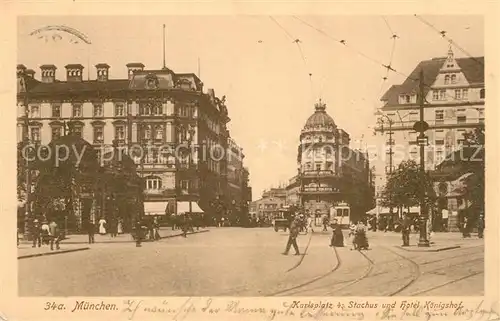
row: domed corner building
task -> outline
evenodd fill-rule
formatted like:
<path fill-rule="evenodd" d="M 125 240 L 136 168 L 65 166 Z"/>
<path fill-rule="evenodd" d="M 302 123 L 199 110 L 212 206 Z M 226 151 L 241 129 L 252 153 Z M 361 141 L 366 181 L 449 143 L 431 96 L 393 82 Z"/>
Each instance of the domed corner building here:
<path fill-rule="evenodd" d="M 298 150 L 298 172 L 297 181 L 300 206 L 305 210 L 306 214 L 314 217 L 315 226 L 321 225 L 325 216 L 331 220 L 335 218 L 343 225 L 347 225 L 351 221 L 356 221 L 363 217 L 366 211 L 370 210 L 373 203 L 373 192 L 370 169 L 367 154 L 349 147 L 350 138 L 348 133 L 337 127 L 335 121 L 326 111 L 326 104 L 320 100 L 315 105 L 315 111 L 307 120 L 300 134 L 300 142 Z"/>

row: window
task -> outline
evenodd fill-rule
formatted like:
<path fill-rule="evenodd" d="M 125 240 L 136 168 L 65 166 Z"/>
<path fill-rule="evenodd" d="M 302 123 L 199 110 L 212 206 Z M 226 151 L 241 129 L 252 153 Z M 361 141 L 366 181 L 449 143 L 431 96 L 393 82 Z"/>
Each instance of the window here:
<path fill-rule="evenodd" d="M 460 100 L 462 98 L 461 94 L 461 90 L 460 89 L 456 89 L 455 92 L 455 98 L 456 100 Z"/>
<path fill-rule="evenodd" d="M 54 140 L 60 138 L 62 135 L 62 130 L 61 126 L 53 126 L 52 129 L 52 138 L 50 139 Z"/>
<path fill-rule="evenodd" d="M 468 100 L 468 89 L 463 89 L 462 92 L 462 99 L 466 100 L 467 98 Z"/>
<path fill-rule="evenodd" d="M 442 110 L 436 110 L 435 113 L 435 118 L 436 124 L 443 124 L 444 122 L 444 111 Z"/>
<path fill-rule="evenodd" d="M 121 141 L 125 140 L 125 126 L 123 125 L 116 125 L 115 128 L 115 139 Z"/>
<path fill-rule="evenodd" d="M 31 106 L 30 109 L 30 117 L 32 118 L 36 118 L 40 117 L 40 113 L 39 106 L 35 105 L 36 106 Z"/>
<path fill-rule="evenodd" d="M 481 89 L 480 92 L 480 99 L 485 99 L 485 89 Z"/>
<path fill-rule="evenodd" d="M 436 153 L 436 161 L 437 163 L 441 163 L 444 159 L 443 155 L 443 151 L 441 150 L 437 150 Z"/>
<path fill-rule="evenodd" d="M 439 100 L 439 91 L 433 90 L 432 92 L 433 100 Z"/>
<path fill-rule="evenodd" d="M 94 143 L 103 143 L 104 141 L 104 130 L 103 126 L 94 126 L 93 132 L 94 138 Z"/>
<path fill-rule="evenodd" d="M 52 108 L 52 117 L 59 118 L 61 117 L 61 106 L 57 104 L 58 105 L 53 105 Z"/>
<path fill-rule="evenodd" d="M 73 104 L 72 113 L 73 111 L 73 117 L 82 117 L 82 105 L 80 104 Z"/>
<path fill-rule="evenodd" d="M 462 137 L 461 139 L 457 139 L 457 144 L 459 145 L 463 145 L 465 141 Z"/>
<path fill-rule="evenodd" d="M 445 78 L 445 85 L 449 84 L 450 82 L 450 75 L 446 75 Z"/>
<path fill-rule="evenodd" d="M 149 190 L 160 190 L 162 187 L 162 182 L 161 178 L 155 176 L 151 176 L 146 179 L 146 189 Z"/>
<path fill-rule="evenodd" d="M 478 109 L 478 117 L 481 123 L 481 119 L 484 123 L 484 109 Z"/>
<path fill-rule="evenodd" d="M 31 127 L 31 141 L 34 142 L 39 142 L 40 140 L 40 127 Z"/>
<path fill-rule="evenodd" d="M 451 78 L 451 83 L 454 84 L 457 82 L 457 76 L 456 75 L 452 75 Z"/>
<path fill-rule="evenodd" d="M 405 95 L 404 97 L 405 103 L 410 103 L 411 102 L 411 98 L 410 95 Z"/>
<path fill-rule="evenodd" d="M 189 180 L 180 180 L 180 188 L 183 190 L 188 190 L 189 188 Z"/>
<path fill-rule="evenodd" d="M 439 100 L 446 100 L 446 90 L 440 90 L 439 93 Z"/>
<path fill-rule="evenodd" d="M 163 126 L 159 125 L 156 125 L 154 131 L 155 129 L 155 140 L 162 140 L 163 138 Z"/>
<path fill-rule="evenodd" d="M 317 164 L 315 165 L 316 167 L 316 171 L 321 171 L 321 164 Z"/>
<path fill-rule="evenodd" d="M 124 116 L 125 114 L 125 108 L 123 103 L 116 103 L 115 106 L 115 116 L 117 117 Z"/>
<path fill-rule="evenodd" d="M 457 122 L 458 124 L 462 124 L 466 123 L 466 116 L 462 115 L 463 116 L 457 116 Z"/>
<path fill-rule="evenodd" d="M 96 104 L 94 104 L 93 116 L 96 117 L 102 117 L 103 115 L 103 108 L 102 104 L 98 103 Z"/>
<path fill-rule="evenodd" d="M 439 139 L 436 138 L 435 141 L 435 145 L 444 145 L 444 139 L 441 138 Z"/>

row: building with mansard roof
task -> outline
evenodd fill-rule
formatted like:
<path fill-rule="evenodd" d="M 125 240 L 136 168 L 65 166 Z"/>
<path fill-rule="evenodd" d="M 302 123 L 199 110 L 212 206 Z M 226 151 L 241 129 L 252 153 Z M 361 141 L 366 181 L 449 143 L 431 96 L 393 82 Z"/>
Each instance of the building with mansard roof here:
<path fill-rule="evenodd" d="M 424 120 L 430 125 L 425 134 L 428 138 L 428 144 L 425 148 L 425 169 L 431 171 L 449 155 L 460 148 L 464 140 L 464 134 L 477 128 L 484 128 L 485 116 L 485 98 L 484 57 L 456 58 L 450 46 L 446 56 L 419 62 L 408 78 L 401 84 L 391 86 L 381 98 L 382 104 L 381 110 L 384 114 L 378 121 L 376 131 L 382 134 L 383 140 L 380 145 L 384 147 L 378 151 L 378 161 L 376 165 L 377 177 L 376 186 L 378 195 L 382 190 L 386 180 L 386 175 L 391 169 L 389 165 L 392 161 L 392 170 L 402 161 L 412 159 L 419 163 L 419 147 L 416 142 L 418 134 L 413 129 L 413 125 L 420 117 L 418 100 L 419 86 L 419 75 L 422 70 L 424 77 L 424 93 L 425 97 Z"/>
<path fill-rule="evenodd" d="M 111 68 L 107 63 L 96 64 L 97 78 L 84 80 L 82 64 L 69 64 L 65 66 L 64 79 L 57 79 L 57 66 L 49 64 L 40 66 L 40 77 L 36 79 L 34 70 L 28 69 L 23 65 L 17 65 L 18 140 L 27 139 L 33 143 L 46 145 L 53 140 L 70 133 L 84 139 L 94 147 L 100 155 L 110 151 L 114 143 L 119 149 L 126 148 L 138 167 L 138 174 L 144 179 L 145 213 L 154 215 L 172 211 L 178 213 L 191 211 L 203 211 L 211 215 L 217 215 L 210 206 L 212 200 L 227 193 L 227 166 L 225 150 L 228 146 L 229 133 L 226 125 L 230 120 L 224 98 L 218 98 L 212 88 L 204 91 L 202 82 L 194 73 L 176 73 L 167 68 L 147 70 L 142 63 L 130 63 L 123 67 L 128 69 L 128 79 L 113 79 L 110 75 Z M 100 216 L 109 215 L 104 211 L 95 213 Z M 221 152 L 223 157 L 210 157 Z M 98 208 L 104 208 L 102 204 Z"/>

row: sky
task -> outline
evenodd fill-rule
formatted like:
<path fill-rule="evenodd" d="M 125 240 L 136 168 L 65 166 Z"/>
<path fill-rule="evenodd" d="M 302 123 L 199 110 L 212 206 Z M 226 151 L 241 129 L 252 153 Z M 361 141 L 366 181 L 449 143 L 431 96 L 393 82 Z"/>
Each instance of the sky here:
<path fill-rule="evenodd" d="M 84 75 L 96 79 L 95 64 L 106 63 L 110 65 L 110 78 L 127 78 L 126 63 L 141 62 L 149 69 L 161 69 L 163 62 L 163 24 L 166 24 L 166 66 L 176 72 L 200 73 L 205 89 L 213 88 L 218 97 L 225 95 L 231 121 L 228 126 L 232 137 L 245 151 L 245 165 L 250 169 L 250 182 L 253 189 L 253 199 L 258 199 L 264 189 L 284 184 L 296 174 L 299 134 L 307 119 L 314 111 L 314 104 L 320 97 L 338 126 L 351 135 L 351 147 L 358 148 L 380 142 L 372 133 L 376 122 L 375 111 L 380 105 L 380 98 L 391 85 L 402 83 L 421 60 L 445 56 L 448 50 L 448 42 L 433 29 L 412 15 L 398 16 L 342 16 L 96 16 L 92 17 L 78 16 L 25 16 L 18 19 L 18 62 L 36 71 L 35 78 L 40 76 L 39 65 L 54 64 L 58 67 L 56 78 L 65 80 L 65 64 L 79 63 L 85 66 Z M 484 56 L 484 22 L 481 16 L 451 16 L 421 16 L 438 30 L 442 30 L 467 52 L 454 48 L 455 57 Z M 41 39 L 29 34 L 33 31 L 49 25 L 64 25 L 76 29 L 86 35 L 92 44 L 74 43 L 65 34 L 59 41 Z M 381 64 L 390 64 L 397 72 L 388 72 Z M 394 42 L 392 34 L 399 36 Z M 345 46 L 338 40 L 345 40 Z"/>

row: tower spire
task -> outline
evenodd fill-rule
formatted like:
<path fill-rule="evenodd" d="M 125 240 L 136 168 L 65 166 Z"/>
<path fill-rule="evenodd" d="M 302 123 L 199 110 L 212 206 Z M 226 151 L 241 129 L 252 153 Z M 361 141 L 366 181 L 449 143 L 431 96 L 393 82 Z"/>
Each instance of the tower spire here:
<path fill-rule="evenodd" d="M 165 50 L 165 44 L 166 40 L 165 29 L 166 27 L 164 23 L 163 26 L 163 69 L 166 69 Z"/>
<path fill-rule="evenodd" d="M 452 61 L 454 58 L 454 53 L 453 53 L 451 41 L 449 42 L 448 57 L 448 61 Z"/>

